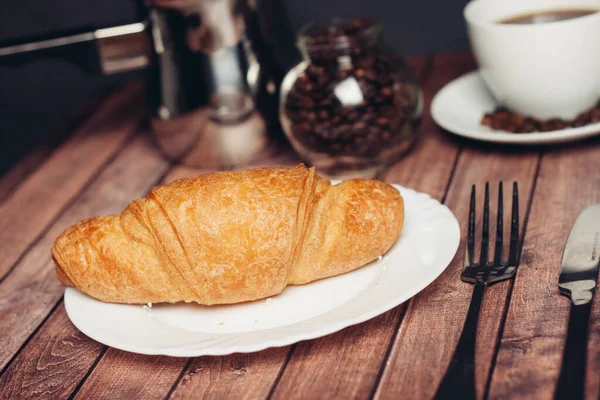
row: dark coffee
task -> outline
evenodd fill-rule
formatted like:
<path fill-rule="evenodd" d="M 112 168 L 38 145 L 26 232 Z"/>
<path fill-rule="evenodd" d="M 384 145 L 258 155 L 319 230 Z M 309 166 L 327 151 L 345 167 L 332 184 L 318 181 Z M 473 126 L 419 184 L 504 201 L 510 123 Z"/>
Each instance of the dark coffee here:
<path fill-rule="evenodd" d="M 572 19 L 596 13 L 600 11 L 595 9 L 562 9 L 560 10 L 544 11 L 515 16 L 498 21 L 499 24 L 539 24 L 560 21 Z"/>

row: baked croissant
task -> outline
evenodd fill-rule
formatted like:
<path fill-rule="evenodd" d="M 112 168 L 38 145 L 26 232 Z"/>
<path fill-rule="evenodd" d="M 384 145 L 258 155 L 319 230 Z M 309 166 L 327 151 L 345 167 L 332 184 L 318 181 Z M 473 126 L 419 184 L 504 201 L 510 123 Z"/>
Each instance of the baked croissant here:
<path fill-rule="evenodd" d="M 167 185 L 156 187 L 144 198 L 134 201 L 119 215 L 91 218 L 69 228 L 56 239 L 52 252 L 59 281 L 102 301 L 121 303 L 195 302 L 207 305 L 244 302 L 277 295 L 288 285 L 297 285 L 348 272 L 366 264 L 389 250 L 399 236 L 404 220 L 403 199 L 395 188 L 376 180 L 351 180 L 332 186 L 330 182 L 315 175 L 314 170 L 300 165 L 294 168 L 266 168 L 233 172 L 222 172 L 177 180 Z"/>

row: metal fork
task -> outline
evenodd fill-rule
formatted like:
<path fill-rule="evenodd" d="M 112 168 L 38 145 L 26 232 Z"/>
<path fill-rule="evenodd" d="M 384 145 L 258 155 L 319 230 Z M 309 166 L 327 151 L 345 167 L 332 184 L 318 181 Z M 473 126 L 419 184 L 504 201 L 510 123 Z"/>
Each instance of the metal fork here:
<path fill-rule="evenodd" d="M 497 223 L 494 259 L 490 264 L 488 257 L 489 249 L 489 182 L 485 186 L 485 195 L 481 246 L 479 262 L 474 263 L 475 237 L 475 209 L 476 189 L 474 184 L 471 191 L 467 243 L 464 264 L 464 269 L 461 275 L 461 280 L 474 284 L 474 289 L 463 330 L 447 371 L 435 395 L 435 399 L 459 399 L 468 400 L 476 398 L 474 368 L 477 324 L 481 304 L 485 288 L 490 284 L 514 277 L 519 259 L 518 249 L 519 235 L 518 186 L 514 181 L 513 187 L 511 225 L 509 255 L 508 262 L 502 262 L 503 246 L 503 187 L 501 181 L 499 185 Z"/>

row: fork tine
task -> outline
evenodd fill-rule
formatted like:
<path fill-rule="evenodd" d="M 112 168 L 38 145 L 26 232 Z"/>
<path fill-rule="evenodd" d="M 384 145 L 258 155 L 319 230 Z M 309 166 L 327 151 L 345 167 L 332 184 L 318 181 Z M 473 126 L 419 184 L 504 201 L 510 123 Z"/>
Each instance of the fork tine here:
<path fill-rule="evenodd" d="M 472 188 L 470 200 L 470 205 L 468 221 L 468 227 L 467 244 L 465 257 L 464 262 L 464 267 L 472 266 L 473 264 L 474 253 L 475 231 L 476 199 L 476 186 L 472 184 Z"/>
<path fill-rule="evenodd" d="M 518 189 L 518 185 L 515 181 L 513 184 L 512 213 L 511 220 L 510 247 L 509 252 L 509 260 L 508 262 L 509 266 L 516 266 L 518 261 L 518 252 L 519 230 L 519 212 Z"/>
<path fill-rule="evenodd" d="M 498 266 L 502 263 L 503 240 L 503 183 L 501 182 L 499 183 L 498 200 L 497 223 L 495 247 L 494 260 L 494 265 Z"/>
<path fill-rule="evenodd" d="M 485 266 L 488 262 L 489 242 L 489 182 L 486 182 L 485 189 L 484 209 L 483 220 L 482 239 L 481 244 L 480 259 L 479 266 L 481 267 Z"/>

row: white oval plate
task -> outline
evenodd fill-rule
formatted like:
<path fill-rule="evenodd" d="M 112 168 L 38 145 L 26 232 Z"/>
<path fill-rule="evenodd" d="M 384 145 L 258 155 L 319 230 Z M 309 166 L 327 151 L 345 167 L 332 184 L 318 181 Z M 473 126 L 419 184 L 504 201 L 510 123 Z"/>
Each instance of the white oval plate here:
<path fill-rule="evenodd" d="M 479 123 L 485 113 L 494 110 L 498 104 L 486 87 L 478 71 L 474 71 L 452 81 L 436 94 L 431 105 L 431 114 L 434 121 L 444 129 L 457 135 L 477 140 L 489 142 L 528 145 L 553 144 L 575 141 L 600 134 L 600 123 L 595 123 L 580 127 L 548 132 L 538 132 L 523 134 L 516 134 L 504 131 L 493 130 Z"/>
<path fill-rule="evenodd" d="M 303 340 L 317 338 L 365 321 L 385 312 L 404 302 L 422 290 L 441 274 L 455 255 L 460 239 L 459 225 L 451 210 L 425 194 L 394 185 L 403 195 L 405 202 L 405 224 L 399 239 L 390 251 L 379 260 L 352 272 L 305 285 L 288 287 L 279 295 L 269 299 L 234 305 L 214 306 L 202 306 L 195 304 L 156 304 L 152 306 L 130 305 L 104 303 L 87 296 L 73 288 L 66 288 L 64 302 L 69 317 L 76 327 L 88 336 L 104 344 L 120 349 L 140 353 L 188 357 L 206 355 L 222 355 L 238 352 L 254 352 L 270 347 L 284 346 Z"/>

